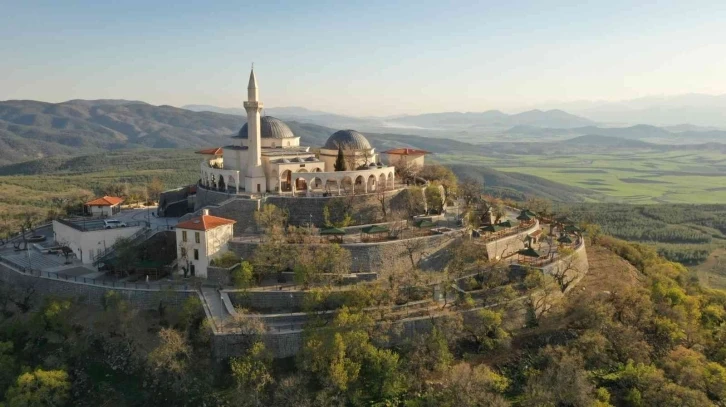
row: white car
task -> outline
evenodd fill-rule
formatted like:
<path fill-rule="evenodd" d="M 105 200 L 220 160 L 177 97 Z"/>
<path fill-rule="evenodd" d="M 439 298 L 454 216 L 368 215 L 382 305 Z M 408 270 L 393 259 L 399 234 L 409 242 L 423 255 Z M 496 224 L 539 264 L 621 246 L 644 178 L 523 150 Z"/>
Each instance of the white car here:
<path fill-rule="evenodd" d="M 126 223 L 122 222 L 118 220 L 111 219 L 109 220 L 104 220 L 104 228 L 107 229 L 111 229 L 115 228 L 126 227 Z"/>

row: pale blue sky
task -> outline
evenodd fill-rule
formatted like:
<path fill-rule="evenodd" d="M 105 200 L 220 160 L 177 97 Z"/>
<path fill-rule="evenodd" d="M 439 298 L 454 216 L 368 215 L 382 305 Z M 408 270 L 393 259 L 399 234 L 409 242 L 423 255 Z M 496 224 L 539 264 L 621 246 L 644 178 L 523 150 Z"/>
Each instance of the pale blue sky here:
<path fill-rule="evenodd" d="M 382 115 L 442 111 L 516 110 L 525 106 L 546 106 L 548 101 L 615 100 L 652 95 L 690 93 L 726 94 L 726 1 L 584 1 L 568 2 L 498 1 L 472 2 L 440 1 L 273 2 L 204 1 L 193 4 L 171 1 L 68 1 L 0 0 L 0 99 L 32 99 L 57 102 L 75 98 L 119 98 L 143 100 L 155 104 L 210 104 L 228 107 L 242 106 L 250 64 L 254 61 L 264 103 L 268 106 L 297 106 L 355 115 Z"/>

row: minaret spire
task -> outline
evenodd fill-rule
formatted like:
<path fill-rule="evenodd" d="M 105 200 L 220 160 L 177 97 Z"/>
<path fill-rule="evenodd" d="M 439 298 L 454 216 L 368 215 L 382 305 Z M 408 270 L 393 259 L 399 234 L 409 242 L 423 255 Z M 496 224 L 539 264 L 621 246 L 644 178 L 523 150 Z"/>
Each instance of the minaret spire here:
<path fill-rule="evenodd" d="M 252 66 L 248 86 L 248 100 L 243 104 L 247 113 L 247 133 L 248 137 L 247 142 L 247 167 L 245 173 L 245 190 L 250 193 L 256 193 L 265 192 L 267 189 L 266 177 L 261 162 L 261 134 L 260 113 L 263 109 L 263 103 L 259 101 L 258 87 L 256 77 L 254 71 L 254 66 Z"/>
<path fill-rule="evenodd" d="M 254 63 L 252 66 L 248 86 L 248 101 L 258 101 L 259 94 L 258 93 L 258 87 L 256 77 L 254 71 Z"/>

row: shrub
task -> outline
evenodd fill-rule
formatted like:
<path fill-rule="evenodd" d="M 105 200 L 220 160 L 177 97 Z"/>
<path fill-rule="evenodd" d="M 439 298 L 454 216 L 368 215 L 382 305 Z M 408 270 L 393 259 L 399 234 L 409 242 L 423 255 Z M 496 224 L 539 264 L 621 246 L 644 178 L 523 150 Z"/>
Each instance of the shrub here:
<path fill-rule="evenodd" d="M 240 259 L 234 252 L 228 251 L 218 257 L 211 260 L 211 265 L 216 267 L 227 268 L 231 267 L 236 264 L 240 263 Z"/>

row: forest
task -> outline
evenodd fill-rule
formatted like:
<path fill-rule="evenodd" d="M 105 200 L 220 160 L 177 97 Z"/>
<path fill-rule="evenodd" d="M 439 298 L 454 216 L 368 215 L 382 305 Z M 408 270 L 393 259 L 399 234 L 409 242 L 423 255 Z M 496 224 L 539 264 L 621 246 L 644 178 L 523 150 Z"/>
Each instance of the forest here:
<path fill-rule="evenodd" d="M 296 358 L 272 360 L 258 334 L 265 328 L 249 319 L 238 322 L 246 334 L 246 354 L 226 360 L 212 359 L 208 324 L 197 298 L 191 298 L 181 307 L 171 308 L 160 294 L 158 311 L 138 312 L 111 290 L 96 307 L 60 298 L 40 300 L 31 287 L 0 285 L 0 393 L 5 406 L 131 406 L 156 405 L 197 406 L 546 406 L 717 406 L 726 403 L 726 293 L 702 288 L 683 266 L 661 258 L 653 248 L 603 235 L 594 240 L 589 251 L 604 252 L 626 264 L 633 279 L 628 284 L 615 268 L 605 267 L 586 286 L 522 328 L 507 327 L 505 315 L 495 308 L 478 310 L 476 328 L 463 324 L 458 314 L 437 320 L 432 331 L 391 347 L 382 346 L 381 330 L 365 311 L 365 297 L 338 310 L 333 320 L 324 327 L 312 321 L 305 329 L 303 350 Z"/>
<path fill-rule="evenodd" d="M 652 244 L 657 248 L 660 254 L 671 260 L 688 265 L 694 265 L 705 261 L 713 250 L 726 244 L 726 205 L 697 205 L 675 204 L 641 205 L 604 203 L 587 203 L 589 204 L 559 205 L 557 212 L 566 215 L 578 222 L 590 223 L 599 225 L 604 233 L 626 240 Z"/>

